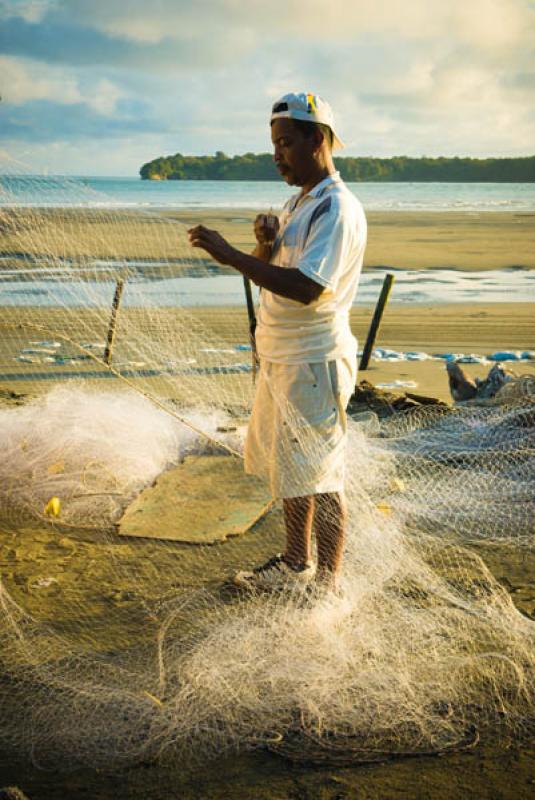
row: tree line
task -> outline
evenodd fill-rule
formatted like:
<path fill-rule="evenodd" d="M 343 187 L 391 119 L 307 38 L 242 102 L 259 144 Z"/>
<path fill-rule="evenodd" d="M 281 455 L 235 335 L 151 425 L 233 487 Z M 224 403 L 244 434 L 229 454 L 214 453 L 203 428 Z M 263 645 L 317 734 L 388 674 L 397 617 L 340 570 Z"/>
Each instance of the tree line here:
<path fill-rule="evenodd" d="M 535 182 L 535 156 L 511 158 L 419 157 L 396 156 L 389 158 L 357 157 L 338 157 L 335 163 L 345 181 L 353 182 L 370 181 L 379 182 L 383 181 L 491 182 Z M 218 150 L 214 156 L 186 156 L 179 153 L 155 159 L 141 166 L 140 173 L 141 179 L 164 180 L 228 180 L 261 181 L 281 180 L 269 153 L 236 155 L 231 157 Z"/>

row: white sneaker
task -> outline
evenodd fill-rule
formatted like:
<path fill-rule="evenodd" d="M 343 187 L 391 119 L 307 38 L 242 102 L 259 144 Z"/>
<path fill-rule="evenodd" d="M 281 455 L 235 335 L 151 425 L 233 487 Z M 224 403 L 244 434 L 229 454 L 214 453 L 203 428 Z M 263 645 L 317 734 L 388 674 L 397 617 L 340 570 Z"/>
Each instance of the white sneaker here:
<path fill-rule="evenodd" d="M 312 562 L 308 562 L 300 569 L 294 569 L 285 561 L 282 554 L 277 554 L 261 566 L 255 568 L 251 571 L 240 571 L 233 577 L 233 582 L 236 586 L 254 591 L 280 591 L 286 589 L 301 589 L 307 586 L 315 576 L 316 568 Z"/>

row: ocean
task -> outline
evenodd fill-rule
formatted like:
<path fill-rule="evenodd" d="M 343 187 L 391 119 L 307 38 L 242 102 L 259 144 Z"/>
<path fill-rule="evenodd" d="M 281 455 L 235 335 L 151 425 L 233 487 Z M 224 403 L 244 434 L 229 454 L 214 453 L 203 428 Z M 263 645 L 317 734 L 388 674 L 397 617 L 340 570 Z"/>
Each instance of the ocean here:
<path fill-rule="evenodd" d="M 234 181 L 144 181 L 137 177 L 93 177 L 19 176 L 0 176 L 0 206 L 27 206 L 154 209 L 193 208 L 217 208 L 221 209 L 244 208 L 258 210 L 279 209 L 295 190 L 282 182 Z M 486 211 L 535 212 L 535 183 L 348 183 L 349 188 L 358 196 L 366 211 L 455 211 L 482 212 Z"/>

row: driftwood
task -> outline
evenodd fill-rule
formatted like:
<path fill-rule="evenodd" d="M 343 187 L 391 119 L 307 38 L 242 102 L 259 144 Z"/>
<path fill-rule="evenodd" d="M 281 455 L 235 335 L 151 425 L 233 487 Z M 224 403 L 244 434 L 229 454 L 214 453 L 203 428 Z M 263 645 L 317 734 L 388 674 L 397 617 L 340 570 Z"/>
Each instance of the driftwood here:
<path fill-rule="evenodd" d="M 483 400 L 490 399 L 496 396 L 502 387 L 514 380 L 518 376 L 513 371 L 506 369 L 500 364 L 494 364 L 485 379 L 471 379 L 457 362 L 448 362 L 446 366 L 452 398 L 457 402 L 461 402 L 478 399 Z"/>
<path fill-rule="evenodd" d="M 348 414 L 352 416 L 367 411 L 373 411 L 380 418 L 384 418 L 401 411 L 405 411 L 431 405 L 448 409 L 449 405 L 436 398 L 410 393 L 396 393 L 378 388 L 363 379 L 356 387 L 348 406 Z"/>
<path fill-rule="evenodd" d="M 348 406 L 348 413 L 352 416 L 372 411 L 381 419 L 388 417 L 398 412 L 414 410 L 426 406 L 434 406 L 446 411 L 452 407 L 443 401 L 436 398 L 411 392 L 399 393 L 380 389 L 363 379 L 356 387 Z M 502 390 L 515 385 L 518 381 L 518 377 L 513 371 L 506 369 L 500 364 L 493 365 L 485 379 L 471 379 L 457 362 L 448 362 L 446 366 L 451 394 L 454 403 L 485 404 L 487 400 L 500 399 Z"/>

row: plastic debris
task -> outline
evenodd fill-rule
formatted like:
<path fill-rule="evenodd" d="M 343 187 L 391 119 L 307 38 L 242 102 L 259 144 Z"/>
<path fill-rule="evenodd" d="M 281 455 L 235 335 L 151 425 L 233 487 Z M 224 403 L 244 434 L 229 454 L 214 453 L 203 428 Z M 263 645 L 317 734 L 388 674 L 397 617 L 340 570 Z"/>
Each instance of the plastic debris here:
<path fill-rule="evenodd" d="M 417 388 L 418 385 L 417 382 L 410 380 L 403 381 L 403 380 L 396 379 L 396 380 L 389 382 L 385 382 L 376 384 L 377 388 L 385 389 L 390 388 Z"/>
<path fill-rule="evenodd" d="M 222 354 L 220 353 L 229 354 L 234 354 L 234 349 L 230 349 L 222 348 L 224 349 L 216 348 L 202 348 L 201 347 L 200 352 L 209 353 L 213 353 Z"/>
<path fill-rule="evenodd" d="M 382 348 L 375 348 L 372 354 L 373 358 L 380 360 L 403 360 L 404 358 L 403 353 L 393 350 Z"/>
<path fill-rule="evenodd" d="M 516 361 L 521 359 L 521 355 L 519 352 L 509 351 L 498 351 L 488 356 L 489 360 L 498 362 L 503 361 Z"/>
<path fill-rule="evenodd" d="M 40 354 L 55 355 L 56 351 L 50 348 L 40 348 L 34 347 L 36 348 L 26 348 L 21 351 L 24 355 Z"/>
<path fill-rule="evenodd" d="M 162 363 L 165 367 L 170 368 L 187 365 L 191 365 L 197 363 L 196 358 L 186 358 L 184 359 L 166 360 Z"/>
<path fill-rule="evenodd" d="M 377 509 L 378 510 L 386 516 L 390 516 L 392 514 L 392 510 L 391 506 L 387 503 L 383 501 L 375 505 Z"/>
<path fill-rule="evenodd" d="M 44 508 L 45 515 L 52 517 L 59 517 L 61 510 L 61 501 L 57 496 L 53 496 L 47 503 Z"/>
<path fill-rule="evenodd" d="M 469 363 L 488 364 L 489 362 L 485 356 L 481 356 L 476 354 L 468 354 L 464 355 L 457 359 L 457 363 Z"/>
<path fill-rule="evenodd" d="M 62 474 L 65 470 L 65 464 L 62 460 L 52 464 L 47 467 L 47 474 L 49 475 Z"/>
<path fill-rule="evenodd" d="M 51 362 L 57 365 L 67 365 L 73 363 L 73 357 L 57 355 L 53 358 L 45 359 L 47 362 L 52 363 Z"/>
<path fill-rule="evenodd" d="M 46 578 L 40 578 L 30 584 L 30 588 L 47 588 L 54 584 L 58 583 L 57 579 L 53 577 L 48 577 Z"/>
<path fill-rule="evenodd" d="M 448 362 L 457 361 L 462 358 L 464 354 L 458 354 L 449 352 L 447 353 L 437 353 L 433 354 L 433 358 L 443 359 Z"/>

